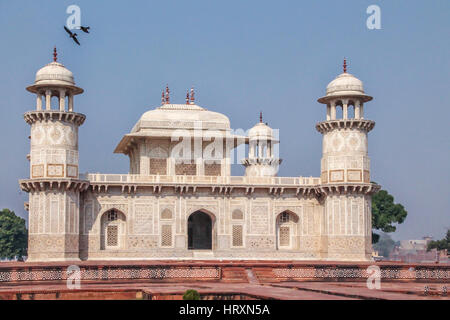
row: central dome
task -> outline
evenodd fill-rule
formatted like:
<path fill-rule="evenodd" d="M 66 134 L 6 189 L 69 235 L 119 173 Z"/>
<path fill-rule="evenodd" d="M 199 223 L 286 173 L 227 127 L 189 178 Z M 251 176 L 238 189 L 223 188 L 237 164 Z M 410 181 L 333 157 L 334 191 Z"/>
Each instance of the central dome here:
<path fill-rule="evenodd" d="M 155 109 L 145 112 L 141 117 L 132 130 L 133 133 L 150 129 L 199 129 L 222 130 L 226 130 L 230 129 L 230 121 L 225 115 L 211 111 L 194 104 L 165 104 Z"/>

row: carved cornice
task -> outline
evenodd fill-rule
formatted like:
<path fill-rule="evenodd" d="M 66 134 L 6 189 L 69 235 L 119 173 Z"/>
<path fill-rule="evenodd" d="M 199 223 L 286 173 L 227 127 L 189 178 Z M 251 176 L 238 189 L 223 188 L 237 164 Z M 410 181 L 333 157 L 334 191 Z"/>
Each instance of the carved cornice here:
<path fill-rule="evenodd" d="M 195 194 L 200 190 L 209 190 L 210 194 L 225 195 L 231 195 L 237 192 L 243 193 L 246 195 L 252 195 L 255 191 L 260 190 L 266 191 L 268 195 L 278 196 L 282 196 L 287 193 L 300 197 L 308 197 L 313 196 L 320 199 L 328 195 L 337 194 L 365 194 L 369 195 L 378 191 L 381 187 L 374 183 L 337 183 L 323 184 L 319 183 L 315 184 L 286 184 L 282 183 L 272 184 L 253 184 L 234 182 L 223 183 L 169 182 L 122 182 L 90 181 L 89 188 L 92 192 L 101 193 L 108 193 L 110 188 L 120 188 L 122 193 L 135 194 L 138 192 L 150 192 L 154 194 L 160 194 L 163 189 L 170 190 L 175 193 L 184 194 Z"/>
<path fill-rule="evenodd" d="M 80 126 L 84 123 L 86 116 L 80 113 L 62 111 L 52 110 L 39 110 L 37 111 L 29 111 L 24 114 L 24 118 L 27 123 L 31 125 L 37 122 L 48 121 L 62 121 L 75 124 L 75 125 Z"/>
<path fill-rule="evenodd" d="M 316 124 L 316 128 L 321 134 L 337 129 L 358 129 L 367 132 L 371 131 L 375 127 L 375 122 L 371 120 L 359 119 L 342 119 L 338 120 L 332 120 L 320 122 Z"/>
<path fill-rule="evenodd" d="M 71 190 L 72 191 L 84 191 L 90 186 L 90 182 L 86 180 L 70 179 L 27 179 L 19 180 L 19 183 L 22 190 L 27 192 L 52 190 L 63 191 Z"/>
<path fill-rule="evenodd" d="M 325 184 L 318 186 L 318 192 L 324 195 L 345 194 L 358 194 L 371 195 L 379 191 L 381 187 L 380 185 L 373 183 L 340 183 L 336 184 Z"/>

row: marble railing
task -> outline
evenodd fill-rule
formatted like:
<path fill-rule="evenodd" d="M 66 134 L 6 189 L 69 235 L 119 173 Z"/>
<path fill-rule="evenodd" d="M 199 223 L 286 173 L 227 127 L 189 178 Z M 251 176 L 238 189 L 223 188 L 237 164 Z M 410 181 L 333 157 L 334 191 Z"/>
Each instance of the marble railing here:
<path fill-rule="evenodd" d="M 320 184 L 320 178 L 314 177 L 258 177 L 236 176 L 199 176 L 177 175 L 172 176 L 158 175 L 115 174 L 87 173 L 80 175 L 80 179 L 88 180 L 92 183 L 155 183 L 162 184 L 166 183 L 171 184 L 221 184 L 244 185 L 281 185 L 304 186 L 311 186 Z"/>

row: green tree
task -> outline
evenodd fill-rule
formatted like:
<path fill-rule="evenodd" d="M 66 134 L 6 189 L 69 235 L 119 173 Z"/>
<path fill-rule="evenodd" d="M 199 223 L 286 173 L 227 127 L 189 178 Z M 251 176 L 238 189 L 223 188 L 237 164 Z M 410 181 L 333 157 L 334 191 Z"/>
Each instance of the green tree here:
<path fill-rule="evenodd" d="M 183 296 L 183 300 L 200 300 L 200 293 L 199 295 L 198 291 L 191 289 L 188 290 L 187 289 Z"/>
<path fill-rule="evenodd" d="M 25 225 L 25 220 L 17 216 L 16 216 L 14 212 L 7 209 L 3 209 L 0 213 L 0 258 L 12 259 L 16 257 L 20 259 L 27 254 L 27 244 L 28 232 Z"/>
<path fill-rule="evenodd" d="M 428 243 L 428 247 L 427 250 L 430 251 L 431 249 L 435 249 L 442 250 L 447 249 L 450 253 L 450 229 L 448 229 L 446 234 L 445 238 L 441 239 L 442 240 L 431 241 Z"/>
<path fill-rule="evenodd" d="M 403 206 L 403 205 L 394 203 L 394 197 L 385 190 L 380 190 L 372 196 L 372 228 L 378 230 L 389 233 L 390 232 L 394 232 L 396 229 L 395 223 L 398 224 L 403 223 L 407 215 L 407 212 Z M 372 233 L 372 242 L 375 243 L 379 241 L 379 235 L 376 233 Z"/>
<path fill-rule="evenodd" d="M 381 256 L 385 257 L 389 257 L 390 252 L 394 249 L 395 246 L 399 245 L 399 242 L 395 242 L 388 233 L 381 232 L 379 236 L 380 236 L 378 242 L 373 245 L 373 249 L 378 251 Z"/>

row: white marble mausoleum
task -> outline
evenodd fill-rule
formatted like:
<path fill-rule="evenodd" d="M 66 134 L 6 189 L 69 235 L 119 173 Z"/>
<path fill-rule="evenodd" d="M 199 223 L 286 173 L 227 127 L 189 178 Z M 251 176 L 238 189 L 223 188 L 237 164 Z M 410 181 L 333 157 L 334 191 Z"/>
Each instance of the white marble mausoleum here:
<path fill-rule="evenodd" d="M 277 177 L 280 160 L 276 151 L 278 141 L 273 129 L 261 121 L 245 134 L 237 134 L 231 129 L 230 121 L 226 116 L 196 104 L 193 90 L 189 91 L 184 104 L 171 104 L 168 87 L 163 91 L 161 105 L 144 113 L 129 133 L 125 133 L 114 151 L 130 157 L 129 174 L 79 173 L 78 131 L 87 116 L 75 112 L 74 97 L 84 91 L 75 84 L 72 72 L 57 61 L 55 50 L 54 61 L 37 71 L 34 84 L 26 89 L 37 97 L 35 110 L 24 113 L 24 120 L 31 126 L 29 162 L 30 177 L 19 181 L 21 188 L 29 193 L 29 201 L 25 205 L 29 212 L 29 236 L 28 261 L 167 259 L 325 260 L 362 261 L 371 259 L 371 195 L 380 188 L 370 181 L 370 164 L 367 135 L 375 123 L 364 118 L 365 103 L 373 99 L 364 92 L 362 82 L 346 70 L 327 85 L 325 96 L 317 100 L 324 105 L 324 119 L 314 126 L 323 136 L 323 149 L 320 174 L 316 177 Z M 231 176 L 232 153 L 246 145 L 248 152 L 240 161 L 245 168 L 245 176 Z M 51 105 L 52 96 L 58 98 L 57 109 Z M 288 143 L 293 147 L 300 142 L 294 139 Z M 96 143 L 93 136 L 91 140 L 80 143 Z"/>

